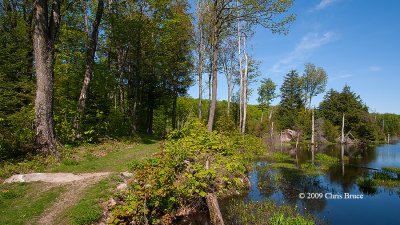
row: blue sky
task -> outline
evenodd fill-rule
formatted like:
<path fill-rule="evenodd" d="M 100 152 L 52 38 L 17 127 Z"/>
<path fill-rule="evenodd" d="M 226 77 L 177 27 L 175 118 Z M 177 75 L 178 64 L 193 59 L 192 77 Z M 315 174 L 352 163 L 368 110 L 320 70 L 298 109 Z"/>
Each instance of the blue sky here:
<path fill-rule="evenodd" d="M 400 1 L 394 0 L 377 1 L 372 0 L 299 0 L 295 3 L 292 11 L 297 14 L 297 19 L 290 27 L 290 32 L 287 36 L 274 34 L 260 27 L 256 28 L 256 33 L 247 46 L 253 46 L 255 58 L 261 62 L 260 70 L 262 75 L 259 80 L 265 77 L 270 77 L 280 87 L 283 81 L 283 76 L 292 69 L 296 69 L 301 75 L 304 70 L 304 64 L 310 62 L 325 69 L 329 77 L 327 87 L 327 91 L 331 88 L 340 91 L 346 83 L 354 92 L 361 96 L 362 100 L 370 107 L 370 112 L 389 113 L 395 113 L 400 114 L 400 106 L 398 102 L 400 98 L 400 12 Z M 221 73 L 218 77 L 218 83 L 217 100 L 227 100 L 227 88 L 225 76 Z M 250 104 L 256 104 L 258 82 L 250 87 L 255 90 L 249 101 Z M 198 98 L 198 84 L 196 83 L 188 92 L 191 97 Z M 325 94 L 313 98 L 313 105 L 317 106 Z M 203 98 L 208 98 L 208 90 L 204 89 Z M 273 102 L 274 105 L 279 103 L 279 98 Z"/>

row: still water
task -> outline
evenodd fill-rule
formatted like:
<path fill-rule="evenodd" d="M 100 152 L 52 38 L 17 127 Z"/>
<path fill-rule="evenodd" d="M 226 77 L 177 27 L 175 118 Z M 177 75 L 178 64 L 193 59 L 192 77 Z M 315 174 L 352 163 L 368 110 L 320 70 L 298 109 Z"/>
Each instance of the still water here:
<path fill-rule="evenodd" d="M 279 149 L 283 152 L 287 152 L 294 158 L 298 167 L 303 163 L 312 163 L 316 154 L 324 153 L 328 155 L 336 157 L 338 161 L 337 165 L 331 166 L 325 175 L 312 176 L 291 170 L 283 169 L 270 170 L 269 174 L 265 173 L 265 168 L 269 162 L 259 162 L 255 163 L 252 173 L 249 175 L 252 187 L 248 195 L 242 198 L 243 201 L 261 201 L 269 198 L 275 200 L 279 203 L 283 202 L 296 205 L 301 209 L 313 214 L 318 218 L 322 219 L 330 224 L 400 224 L 400 188 L 389 190 L 384 188 L 380 188 L 372 190 L 361 190 L 357 184 L 357 178 L 368 175 L 370 172 L 383 167 L 400 167 L 400 141 L 399 143 L 390 145 L 383 145 L 362 150 L 354 147 L 332 146 L 319 146 L 314 150 L 307 148 L 296 151 L 289 148 Z M 280 177 L 283 182 L 278 185 L 267 186 L 271 181 L 271 175 Z M 319 200 L 314 198 L 319 196 Z"/>

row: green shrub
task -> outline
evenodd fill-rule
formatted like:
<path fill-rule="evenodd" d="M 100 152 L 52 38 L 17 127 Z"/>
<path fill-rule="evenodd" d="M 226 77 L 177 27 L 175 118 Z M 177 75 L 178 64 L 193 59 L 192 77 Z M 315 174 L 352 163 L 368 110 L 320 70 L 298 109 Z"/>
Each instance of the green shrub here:
<path fill-rule="evenodd" d="M 141 162 L 134 161 L 130 164 L 135 172 L 135 180 L 130 183 L 129 190 L 125 196 L 120 196 L 121 200 L 126 203 L 118 206 L 114 209 L 109 223 L 115 224 L 121 222 L 145 223 L 146 219 L 150 223 L 162 223 L 167 224 L 171 223 L 177 208 L 188 207 L 197 202 L 204 204 L 204 198 L 207 193 L 214 193 L 221 197 L 230 195 L 247 187 L 244 181 L 246 169 L 245 160 L 248 152 L 261 152 L 261 141 L 239 135 L 227 136 L 216 131 L 209 133 L 206 127 L 197 120 L 192 118 L 185 125 L 183 129 L 174 131 L 168 136 L 163 149 L 156 158 L 145 160 Z"/>

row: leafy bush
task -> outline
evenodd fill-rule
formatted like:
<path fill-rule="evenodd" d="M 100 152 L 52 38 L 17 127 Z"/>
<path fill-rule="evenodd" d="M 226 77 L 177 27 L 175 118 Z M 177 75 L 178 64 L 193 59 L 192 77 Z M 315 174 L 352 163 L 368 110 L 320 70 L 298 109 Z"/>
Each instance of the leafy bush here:
<path fill-rule="evenodd" d="M 247 138 L 240 135 L 227 136 L 215 131 L 210 133 L 197 119 L 190 119 L 182 130 L 176 130 L 169 135 L 163 149 L 156 158 L 139 162 L 135 161 L 131 163 L 135 172 L 135 179 L 129 182 L 129 190 L 126 195 L 120 197 L 124 203 L 114 208 L 110 222 L 115 224 L 122 222 L 146 223 L 147 220 L 150 224 L 159 223 L 168 224 L 172 222 L 177 209 L 205 205 L 204 197 L 208 193 L 214 193 L 220 197 L 229 196 L 247 188 L 246 179 L 245 155 L 250 152 L 260 152 L 261 142 L 256 139 Z"/>

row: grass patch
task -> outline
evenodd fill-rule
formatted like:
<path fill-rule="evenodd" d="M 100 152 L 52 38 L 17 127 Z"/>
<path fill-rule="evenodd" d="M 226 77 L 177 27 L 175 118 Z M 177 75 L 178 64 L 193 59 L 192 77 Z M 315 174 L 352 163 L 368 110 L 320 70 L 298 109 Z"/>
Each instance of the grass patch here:
<path fill-rule="evenodd" d="M 62 163 L 61 165 L 51 169 L 49 172 L 84 172 L 107 171 L 118 171 L 116 172 L 126 171 L 128 168 L 128 164 L 133 160 L 139 160 L 150 157 L 154 153 L 158 151 L 159 143 L 155 141 L 149 144 L 139 144 L 139 145 L 112 152 L 102 157 L 97 157 L 90 154 L 85 157 L 85 160 L 74 163 L 67 161 L 69 163 Z"/>
<path fill-rule="evenodd" d="M 388 172 L 395 173 L 397 175 L 397 179 L 400 179 L 400 168 L 394 167 L 384 167 L 381 169 Z"/>
<path fill-rule="evenodd" d="M 281 205 L 276 204 L 276 202 L 272 201 L 262 201 L 264 202 L 253 201 L 245 202 L 241 201 L 233 200 L 234 201 L 230 206 L 224 213 L 225 224 L 252 224 L 256 225 L 273 224 L 273 225 L 278 224 L 292 224 L 305 225 L 318 224 L 312 216 L 308 214 L 302 215 L 298 212 L 297 207 L 293 207 L 285 204 Z"/>
<path fill-rule="evenodd" d="M 328 170 L 330 166 L 335 165 L 338 161 L 338 159 L 334 157 L 324 154 L 316 154 L 315 157 L 315 161 L 319 163 L 320 165 L 319 164 L 320 169 L 324 170 L 324 171 Z"/>
<path fill-rule="evenodd" d="M 298 168 L 293 164 L 289 163 L 288 163 L 271 163 L 270 162 L 269 167 L 277 169 L 276 168 L 296 169 Z"/>
<path fill-rule="evenodd" d="M 271 160 L 275 162 L 294 162 L 294 158 L 293 160 L 289 155 L 281 153 L 282 152 L 271 152 L 265 156 L 269 160 Z"/>
<path fill-rule="evenodd" d="M 360 191 L 367 194 L 375 194 L 377 193 L 377 189 L 379 184 L 378 183 L 375 179 L 372 179 L 368 177 L 359 177 L 357 180 L 357 184 L 359 187 Z"/>
<path fill-rule="evenodd" d="M 372 177 L 375 182 L 379 185 L 389 189 L 393 188 L 400 187 L 400 177 L 398 173 L 396 172 L 398 168 L 389 167 L 386 167 L 382 168 L 382 171 L 377 171 L 372 173 Z"/>
<path fill-rule="evenodd" d="M 66 224 L 90 224 L 101 218 L 103 210 L 101 203 L 106 202 L 112 194 L 112 188 L 115 187 L 116 183 L 114 178 L 110 177 L 102 180 L 87 189 L 84 195 L 75 206 L 64 212 L 60 219 L 66 221 Z"/>
<path fill-rule="evenodd" d="M 315 176 L 324 174 L 321 172 L 321 168 L 317 166 L 314 164 L 309 163 L 305 163 L 301 165 L 301 169 L 304 174 L 309 175 Z"/>
<path fill-rule="evenodd" d="M 44 210 L 52 205 L 58 197 L 65 189 L 62 187 L 54 187 L 49 189 L 45 191 L 41 191 L 43 187 L 43 184 L 39 183 L 30 184 L 26 183 L 19 183 L 17 184 L 6 184 L 0 186 L 0 211 L 1 215 L 0 220 L 0 224 L 24 224 L 28 222 L 33 223 L 39 219 L 39 215 L 44 212 Z"/>
<path fill-rule="evenodd" d="M 78 147 L 73 147 L 66 145 L 60 150 L 60 156 L 58 160 L 54 155 L 31 154 L 29 153 L 20 158 L 6 161 L 0 161 L 0 178 L 7 178 L 14 174 L 20 174 L 34 172 L 81 172 L 104 171 L 121 171 L 127 169 L 127 163 L 133 159 L 140 159 L 148 157 L 157 150 L 159 139 L 145 135 L 140 135 L 126 140 L 116 141 L 110 140 L 95 144 L 84 144 Z"/>

